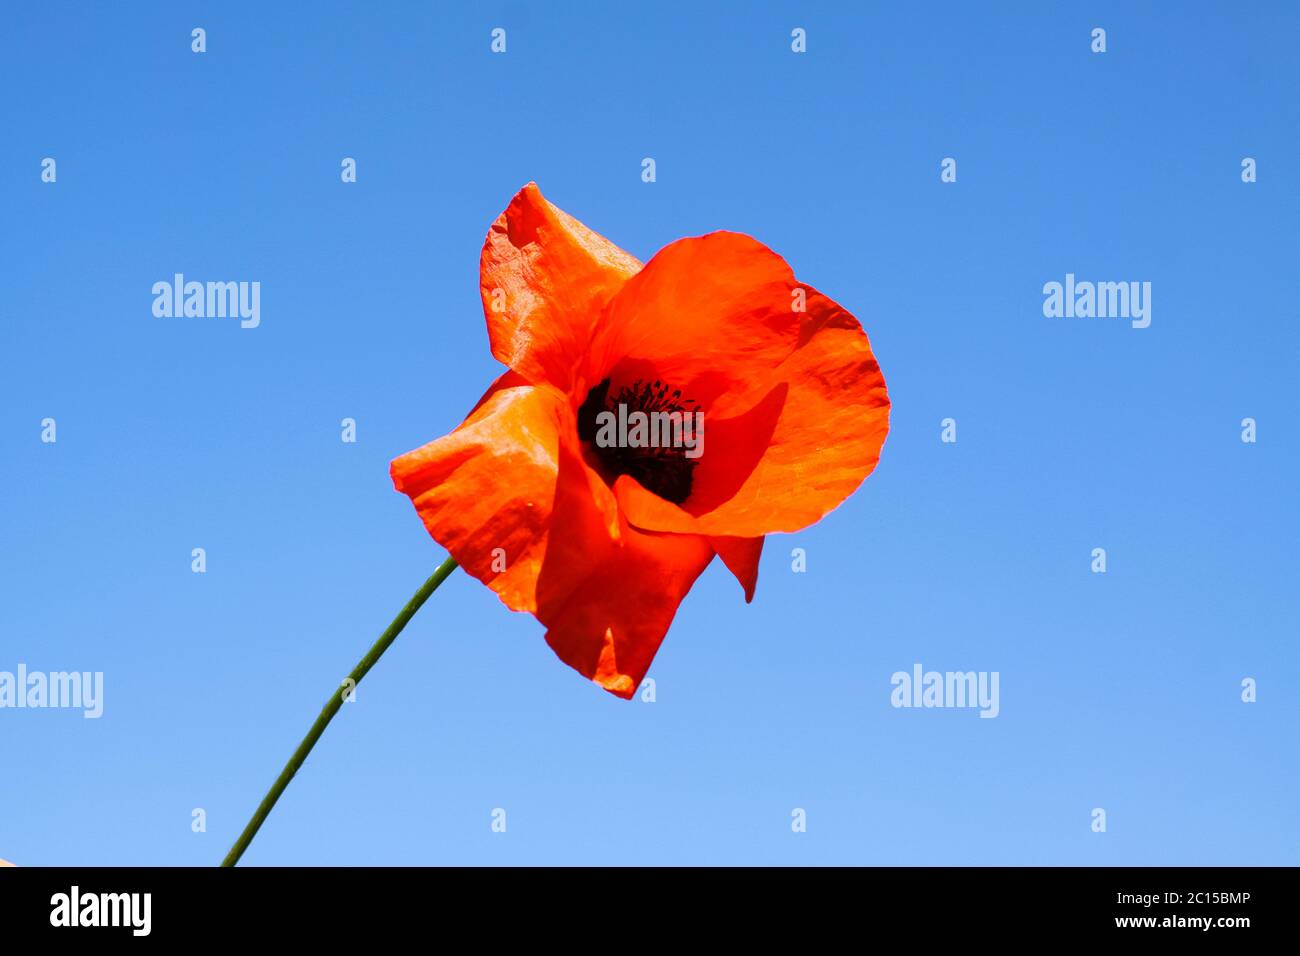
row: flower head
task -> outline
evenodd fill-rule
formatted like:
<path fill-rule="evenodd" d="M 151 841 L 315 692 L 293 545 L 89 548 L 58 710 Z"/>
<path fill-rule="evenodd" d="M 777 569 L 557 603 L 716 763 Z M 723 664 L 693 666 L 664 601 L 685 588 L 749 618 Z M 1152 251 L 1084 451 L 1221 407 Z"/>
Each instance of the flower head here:
<path fill-rule="evenodd" d="M 860 323 L 835 302 L 797 280 L 783 259 L 751 237 L 726 231 L 672 242 L 644 265 L 552 204 L 530 182 L 489 230 L 481 258 L 480 282 L 492 354 L 507 367 L 457 430 L 391 462 L 394 485 L 410 497 L 430 534 L 510 608 L 531 613 L 547 628 L 546 640 L 562 660 L 612 693 L 629 699 L 640 684 L 685 594 L 716 554 L 733 573 L 752 601 L 764 535 L 804 529 L 841 503 L 874 468 L 888 430 L 889 403 L 884 380 Z"/>

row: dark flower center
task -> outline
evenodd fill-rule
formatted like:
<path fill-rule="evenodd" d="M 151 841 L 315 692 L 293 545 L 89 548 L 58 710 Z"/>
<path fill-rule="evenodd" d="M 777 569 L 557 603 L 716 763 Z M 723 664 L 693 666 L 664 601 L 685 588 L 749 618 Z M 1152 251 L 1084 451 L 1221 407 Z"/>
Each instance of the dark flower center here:
<path fill-rule="evenodd" d="M 691 494 L 694 469 L 703 449 L 702 419 L 698 403 L 683 398 L 681 391 L 660 382 L 644 383 L 641 379 L 621 388 L 615 397 L 610 396 L 611 380 L 607 378 L 590 390 L 577 415 L 579 438 L 585 442 L 598 460 L 605 479 L 611 483 L 620 475 L 630 475 L 649 491 L 673 503 L 682 504 Z"/>

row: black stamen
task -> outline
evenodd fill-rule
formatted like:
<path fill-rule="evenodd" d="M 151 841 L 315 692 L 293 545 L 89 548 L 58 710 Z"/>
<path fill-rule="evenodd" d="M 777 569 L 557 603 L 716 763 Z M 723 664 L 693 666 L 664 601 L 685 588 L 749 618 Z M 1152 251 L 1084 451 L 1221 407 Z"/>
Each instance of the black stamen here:
<path fill-rule="evenodd" d="M 605 479 L 612 482 L 619 475 L 628 474 L 648 490 L 669 501 L 680 504 L 688 498 L 692 490 L 693 471 L 700 459 L 686 457 L 686 448 L 668 444 L 653 445 L 642 447 L 600 446 L 595 442 L 599 427 L 596 416 L 605 411 L 618 413 L 618 406 L 625 405 L 628 414 L 638 410 L 647 414 L 676 412 L 689 419 L 690 433 L 699 436 L 694 430 L 694 415 L 699 409 L 699 403 L 682 399 L 681 391 L 657 380 L 651 383 L 640 380 L 621 388 L 612 401 L 609 396 L 611 381 L 607 378 L 591 389 L 577 413 L 579 439 L 587 442 L 606 472 Z"/>

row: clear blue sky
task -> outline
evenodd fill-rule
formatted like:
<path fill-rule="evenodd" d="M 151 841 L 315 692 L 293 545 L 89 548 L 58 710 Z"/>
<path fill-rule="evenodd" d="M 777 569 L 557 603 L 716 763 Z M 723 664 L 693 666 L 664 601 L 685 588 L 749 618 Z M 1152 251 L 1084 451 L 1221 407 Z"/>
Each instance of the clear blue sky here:
<path fill-rule="evenodd" d="M 0 856 L 22 864 L 210 864 L 218 862 L 329 692 L 443 555 L 388 479 L 389 459 L 453 428 L 494 376 L 478 294 L 477 262 L 485 229 L 524 182 L 643 260 L 674 238 L 725 228 L 754 234 L 864 322 L 891 388 L 894 425 L 878 470 L 847 504 L 802 534 L 769 538 L 753 605 L 717 562 L 690 593 L 654 666 L 658 702 L 618 701 L 555 660 L 533 618 L 508 612 L 484 586 L 459 573 L 428 604 L 336 720 L 244 859 L 249 864 L 603 863 L 1300 864 L 1297 539 L 1300 91 L 1295 4 L 384 4 L 192 3 L 28 4 L 8 10 L 0 37 L 0 539 L 0 669 L 104 671 L 105 715 L 95 722 L 72 710 L 0 710 Z M 153 317 L 151 285 L 174 275 L 262 282 L 261 326 Z M 1001 716 L 890 707 L 890 675 L 920 662 L 926 669 L 999 671 Z M 1043 317 L 1042 285 L 1065 277 L 1152 282 L 1152 324 Z M 342 157 L 357 158 L 359 182 L 340 183 Z M 341 418 L 357 419 L 358 443 L 339 441 Z M 940 183 L 939 162 L 957 158 L 958 182 Z M 207 574 L 190 573 L 193 547 L 207 549 Z M 807 29 L 808 53 L 790 52 L 792 28 Z M 1094 547 L 1108 550 L 1107 574 L 1090 573 Z M 940 442 L 942 418 L 958 420 L 958 442 Z M 488 50 L 496 26 L 508 30 L 505 56 Z M 57 444 L 39 441 L 44 417 L 57 419 Z M 57 159 L 57 183 L 40 182 L 42 158 Z M 1258 442 L 1240 441 L 1242 418 L 1258 420 Z M 202 26 L 209 52 L 191 53 L 190 29 Z M 1107 53 L 1089 52 L 1095 26 L 1107 29 Z M 1245 156 L 1258 160 L 1258 183 L 1240 181 Z M 808 833 L 790 832 L 794 807 L 807 810 Z M 657 183 L 640 181 L 644 156 L 657 159 Z M 1245 677 L 1258 680 L 1258 703 L 1240 701 Z M 490 832 L 494 807 L 507 810 L 507 833 Z M 794 547 L 807 550 L 807 573 L 790 571 Z M 1091 832 L 1094 807 L 1107 810 L 1107 833 Z M 207 833 L 191 832 L 192 809 L 207 811 Z"/>

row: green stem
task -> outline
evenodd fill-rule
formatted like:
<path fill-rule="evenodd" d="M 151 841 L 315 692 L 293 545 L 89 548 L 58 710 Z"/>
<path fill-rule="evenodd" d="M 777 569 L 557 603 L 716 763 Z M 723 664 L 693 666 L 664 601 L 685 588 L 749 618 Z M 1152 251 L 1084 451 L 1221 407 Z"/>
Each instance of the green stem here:
<path fill-rule="evenodd" d="M 428 598 L 458 565 L 450 555 L 424 583 L 351 672 L 347 681 L 340 685 L 342 689 L 334 692 L 262 801 L 222 863 L 221 867 L 232 867 L 238 862 L 278 800 L 342 705 L 349 690 L 354 689 L 392 643 Z"/>

